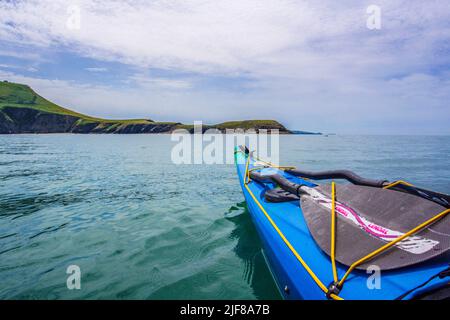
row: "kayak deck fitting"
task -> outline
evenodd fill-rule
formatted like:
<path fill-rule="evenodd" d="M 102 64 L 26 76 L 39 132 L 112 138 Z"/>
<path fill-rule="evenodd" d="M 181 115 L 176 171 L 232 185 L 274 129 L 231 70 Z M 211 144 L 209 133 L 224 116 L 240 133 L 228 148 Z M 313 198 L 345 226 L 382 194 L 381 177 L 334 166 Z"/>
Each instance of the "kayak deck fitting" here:
<path fill-rule="evenodd" d="M 256 158 L 244 146 L 235 150 L 235 160 L 240 183 L 253 221 L 262 242 L 265 256 L 281 294 L 286 299 L 410 299 L 426 295 L 430 297 L 432 292 L 449 293 L 450 213 L 449 206 L 450 196 L 418 188 L 402 181 L 392 182 L 364 179 L 348 171 L 337 171 L 318 174 L 297 170 L 292 167 L 280 167 Z M 308 178 L 316 180 L 329 179 L 347 179 L 353 184 L 317 184 Z M 379 270 L 381 277 L 380 287 L 374 285 L 373 270 Z"/>

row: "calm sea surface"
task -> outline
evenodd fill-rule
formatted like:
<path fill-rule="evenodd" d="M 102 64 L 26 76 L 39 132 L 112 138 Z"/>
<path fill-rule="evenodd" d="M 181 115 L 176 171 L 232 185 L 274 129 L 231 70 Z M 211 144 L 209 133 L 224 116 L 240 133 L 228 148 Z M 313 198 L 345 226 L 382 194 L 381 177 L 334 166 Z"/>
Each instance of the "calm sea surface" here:
<path fill-rule="evenodd" d="M 233 165 L 173 165 L 169 157 L 174 144 L 167 135 L 4 135 L 0 137 L 0 299 L 278 299 L 279 295 L 264 261 L 259 240 L 249 216 Z M 346 168 L 368 177 L 406 180 L 423 187 L 450 194 L 450 137 L 399 136 L 281 136 L 281 163 L 312 170 Z M 81 290 L 68 290 L 66 286 L 66 267 L 74 264 L 81 268 Z"/>

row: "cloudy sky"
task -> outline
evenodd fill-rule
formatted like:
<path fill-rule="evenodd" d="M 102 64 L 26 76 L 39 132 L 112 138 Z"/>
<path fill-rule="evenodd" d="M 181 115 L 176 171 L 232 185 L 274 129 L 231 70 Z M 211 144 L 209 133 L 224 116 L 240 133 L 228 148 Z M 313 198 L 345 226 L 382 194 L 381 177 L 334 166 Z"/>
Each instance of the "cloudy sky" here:
<path fill-rule="evenodd" d="M 209 123 L 250 118 L 276 119 L 293 129 L 343 133 L 408 134 L 412 133 L 450 134 L 450 1 L 347 0 L 341 1 L 329 0 L 247 0 L 61 1 L 0 1 L 0 78 L 28 84 L 48 99 L 74 110 L 96 116 L 116 118 L 140 117 L 187 122 L 202 120 Z M 381 27 L 373 29 L 374 4 L 381 10 Z"/>

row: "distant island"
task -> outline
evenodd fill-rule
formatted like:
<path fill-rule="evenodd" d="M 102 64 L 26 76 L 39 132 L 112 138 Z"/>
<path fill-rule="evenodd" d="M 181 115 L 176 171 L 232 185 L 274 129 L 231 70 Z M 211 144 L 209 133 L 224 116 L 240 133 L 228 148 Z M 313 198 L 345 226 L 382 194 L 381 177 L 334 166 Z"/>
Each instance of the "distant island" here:
<path fill-rule="evenodd" d="M 47 100 L 38 94 L 27 85 L 3 81 L 0 85 L 0 134 L 31 133 L 109 133 L 124 134 L 147 133 L 170 133 L 177 129 L 186 129 L 192 133 L 194 125 L 188 125 L 177 122 L 160 122 L 149 119 L 110 120 L 88 116 L 59 106 Z M 213 125 L 203 125 L 204 130 L 214 128 L 223 131 L 227 129 L 254 129 L 257 133 L 261 129 L 278 129 L 281 134 L 289 134 L 293 133 L 275 120 L 245 120 L 241 121 L 231 121 Z"/>

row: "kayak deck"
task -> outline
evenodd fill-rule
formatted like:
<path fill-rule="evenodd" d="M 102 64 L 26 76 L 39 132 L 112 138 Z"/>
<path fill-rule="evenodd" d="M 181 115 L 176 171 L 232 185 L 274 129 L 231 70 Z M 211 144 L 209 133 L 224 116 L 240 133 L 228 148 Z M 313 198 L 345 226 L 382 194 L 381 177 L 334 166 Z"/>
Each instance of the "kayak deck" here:
<path fill-rule="evenodd" d="M 298 201 L 274 203 L 267 202 L 264 197 L 264 192 L 275 186 L 269 183 L 265 184 L 253 182 L 246 183 L 246 171 L 255 168 L 253 159 L 247 159 L 247 155 L 238 150 L 235 154 L 236 166 L 240 182 L 251 216 L 262 242 L 264 251 L 270 268 L 280 291 L 285 299 L 311 299 L 316 300 L 327 299 L 326 292 L 333 279 L 331 260 L 328 255 L 321 250 L 312 237 L 308 228 Z M 344 286 L 338 296 L 334 296 L 335 299 L 364 299 L 386 300 L 394 299 L 411 289 L 418 286 L 448 266 L 448 261 L 440 260 L 389 271 L 381 271 L 380 289 L 369 289 L 374 281 L 370 279 L 371 274 L 361 270 L 354 270 L 346 281 Z M 313 183 L 291 175 L 282 170 L 268 167 L 271 173 L 276 173 L 295 183 L 302 184 L 312 187 L 317 186 Z M 438 278 L 431 281 L 423 289 L 427 290 L 445 284 L 448 280 Z M 336 266 L 339 279 L 344 275 L 349 267 L 337 263 Z"/>

